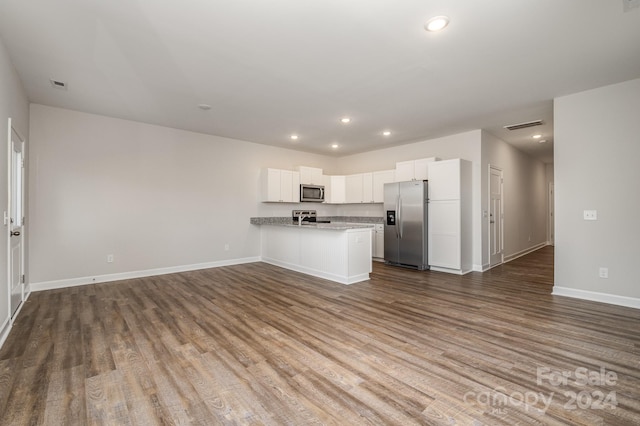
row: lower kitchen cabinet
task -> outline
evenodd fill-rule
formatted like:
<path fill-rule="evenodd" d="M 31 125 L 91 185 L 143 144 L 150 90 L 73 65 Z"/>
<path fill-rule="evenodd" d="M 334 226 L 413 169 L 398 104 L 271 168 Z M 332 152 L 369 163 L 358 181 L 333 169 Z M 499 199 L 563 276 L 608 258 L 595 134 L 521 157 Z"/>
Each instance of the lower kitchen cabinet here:
<path fill-rule="evenodd" d="M 384 259 L 384 224 L 376 224 L 374 228 L 373 235 L 373 242 L 374 240 L 373 249 L 373 258 Z"/>
<path fill-rule="evenodd" d="M 369 274 L 372 270 L 371 237 L 371 229 L 345 225 L 336 225 L 328 224 L 324 226 L 301 226 L 265 225 L 261 226 L 261 257 L 262 261 L 285 268 L 345 284 L 351 284 L 369 279 Z"/>

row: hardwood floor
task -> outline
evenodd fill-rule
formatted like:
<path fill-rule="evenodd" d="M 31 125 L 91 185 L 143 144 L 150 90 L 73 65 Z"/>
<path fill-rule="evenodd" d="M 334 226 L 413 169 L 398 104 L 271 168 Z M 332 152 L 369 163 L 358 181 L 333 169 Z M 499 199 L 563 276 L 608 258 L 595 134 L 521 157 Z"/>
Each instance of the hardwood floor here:
<path fill-rule="evenodd" d="M 146 424 L 263 424 L 267 425 L 454 424 L 611 424 L 640 424 L 640 310 L 551 296 L 553 249 L 548 247 L 487 272 L 456 276 L 429 271 L 421 272 L 375 263 L 371 281 L 346 286 L 258 263 L 34 293 L 24 307 L 0 354 L 0 421 L 1 425 Z"/>

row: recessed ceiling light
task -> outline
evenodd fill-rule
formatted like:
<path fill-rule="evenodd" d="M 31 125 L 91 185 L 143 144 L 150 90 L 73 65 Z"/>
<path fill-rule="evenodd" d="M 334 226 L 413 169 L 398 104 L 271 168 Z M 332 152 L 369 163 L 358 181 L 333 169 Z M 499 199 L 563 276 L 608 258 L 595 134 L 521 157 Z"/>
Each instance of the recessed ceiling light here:
<path fill-rule="evenodd" d="M 543 144 L 541 143 L 545 143 L 548 141 L 543 139 L 541 140 L 539 140 L 538 143 Z"/>
<path fill-rule="evenodd" d="M 336 143 L 333 143 L 331 146 L 332 149 L 336 149 L 340 146 Z"/>
<path fill-rule="evenodd" d="M 342 118 L 340 121 L 344 124 L 346 124 L 350 122 L 351 120 L 350 118 L 346 117 Z"/>
<path fill-rule="evenodd" d="M 298 135 L 293 134 L 294 135 L 292 135 L 289 137 L 293 140 L 297 140 L 298 139 Z"/>
<path fill-rule="evenodd" d="M 202 103 L 204 104 L 199 104 L 198 107 L 199 109 L 203 110 L 207 111 L 205 110 L 209 110 L 211 109 L 211 105 L 207 104 L 206 104 Z"/>
<path fill-rule="evenodd" d="M 535 139 L 538 139 L 542 137 L 542 136 L 541 134 L 537 134 L 532 136 L 534 140 Z"/>
<path fill-rule="evenodd" d="M 427 21 L 424 27 L 426 31 L 434 32 L 439 31 L 443 29 L 447 26 L 449 22 L 449 18 L 445 16 L 437 16 L 432 18 Z"/>
<path fill-rule="evenodd" d="M 383 131 L 382 135 L 383 134 L 385 136 L 390 136 L 391 134 L 391 132 L 387 130 L 388 131 Z"/>

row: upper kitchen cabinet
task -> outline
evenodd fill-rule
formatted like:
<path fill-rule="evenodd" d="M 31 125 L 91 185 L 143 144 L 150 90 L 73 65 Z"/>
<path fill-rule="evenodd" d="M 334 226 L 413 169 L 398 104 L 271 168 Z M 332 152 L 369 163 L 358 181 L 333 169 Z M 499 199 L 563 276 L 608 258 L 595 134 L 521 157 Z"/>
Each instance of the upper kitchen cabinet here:
<path fill-rule="evenodd" d="M 387 170 L 385 171 L 381 171 L 373 172 L 372 176 L 373 196 L 373 203 L 384 203 L 384 184 L 391 183 L 395 181 L 395 170 Z"/>
<path fill-rule="evenodd" d="M 299 166 L 295 168 L 300 173 L 300 183 L 302 184 L 323 185 L 323 169 L 319 168 L 310 167 L 304 166 Z"/>
<path fill-rule="evenodd" d="M 291 202 L 295 203 L 299 202 L 300 174 L 293 171 L 268 168 L 262 170 L 262 202 Z"/>
<path fill-rule="evenodd" d="M 333 176 L 325 175 L 323 180 L 325 188 L 325 203 L 334 204 L 340 204 L 345 203 L 346 197 L 345 191 L 346 189 L 346 176 Z"/>
<path fill-rule="evenodd" d="M 361 173 L 359 174 L 349 175 L 345 177 L 345 203 L 373 203 L 373 173 Z"/>
<path fill-rule="evenodd" d="M 396 163 L 395 177 L 395 181 L 399 182 L 415 180 L 428 180 L 428 168 L 429 164 L 439 160 L 437 157 L 430 157 L 421 159 L 405 161 Z"/>
<path fill-rule="evenodd" d="M 440 161 L 432 164 L 429 168 L 428 180 L 429 182 L 429 200 L 451 200 L 460 199 L 462 190 L 466 189 L 467 183 L 463 184 L 462 180 L 470 173 L 470 164 L 468 161 L 459 159 Z"/>

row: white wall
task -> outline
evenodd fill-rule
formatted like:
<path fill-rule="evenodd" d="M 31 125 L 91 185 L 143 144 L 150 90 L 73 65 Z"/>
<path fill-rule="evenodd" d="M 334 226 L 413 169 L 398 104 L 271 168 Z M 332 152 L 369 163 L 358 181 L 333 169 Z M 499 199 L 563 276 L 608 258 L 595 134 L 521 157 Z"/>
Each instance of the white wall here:
<path fill-rule="evenodd" d="M 481 130 L 474 130 L 467 132 L 428 140 L 405 145 L 377 150 L 343 157 L 338 160 L 339 168 L 343 174 L 348 174 L 372 171 L 395 169 L 396 162 L 422 158 L 437 157 L 444 160 L 458 158 L 466 159 L 472 162 L 473 196 L 472 204 L 473 216 L 473 259 L 474 269 L 478 268 L 482 257 L 481 214 L 480 208 L 481 190 Z M 347 215 L 359 215 L 363 208 L 355 205 L 341 207 L 340 214 Z M 378 207 L 378 215 L 382 215 L 382 207 Z"/>
<path fill-rule="evenodd" d="M 558 98 L 554 102 L 555 116 L 554 154 L 556 195 L 555 202 L 556 219 L 555 284 L 554 293 L 562 294 L 562 289 L 570 295 L 601 300 L 612 300 L 601 295 L 613 295 L 613 302 L 640 307 L 637 263 L 640 258 L 640 79 Z M 583 213 L 586 209 L 598 211 L 598 221 L 583 221 Z M 609 279 L 603 279 L 598 277 L 599 267 L 609 267 Z"/>
<path fill-rule="evenodd" d="M 259 228 L 249 224 L 249 217 L 265 215 L 288 215 L 298 204 L 265 204 L 260 202 L 260 168 L 265 167 L 292 169 L 297 165 L 330 166 L 333 160 L 328 157 L 90 114 L 31 104 L 30 174 L 31 282 L 36 287 L 54 281 L 241 259 L 259 256 Z M 114 263 L 106 263 L 107 254 L 114 254 Z M 230 251 L 223 250 L 228 242 Z"/>
<path fill-rule="evenodd" d="M 546 165 L 540 161 L 528 155 L 488 133 L 482 131 L 482 197 L 481 206 L 483 212 L 488 211 L 489 196 L 488 181 L 488 173 L 489 165 L 502 169 L 503 173 L 504 243 L 505 260 L 508 260 L 547 242 L 547 178 Z M 484 243 L 482 259 L 483 266 L 487 267 L 489 263 L 488 238 L 488 225 L 486 217 L 482 222 L 482 234 Z"/>
<path fill-rule="evenodd" d="M 8 119 L 12 118 L 12 124 L 28 142 L 29 118 L 28 102 L 21 83 L 13 66 L 3 43 L 0 38 L 0 207 L 0 214 L 8 209 L 7 198 L 8 198 L 7 165 Z M 8 268 L 7 259 L 8 234 L 6 225 L 0 233 L 0 291 L 0 341 L 8 327 L 9 315 L 9 296 L 10 286 L 7 272 Z M 27 153 L 29 148 L 27 144 Z"/>

